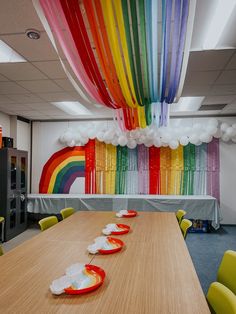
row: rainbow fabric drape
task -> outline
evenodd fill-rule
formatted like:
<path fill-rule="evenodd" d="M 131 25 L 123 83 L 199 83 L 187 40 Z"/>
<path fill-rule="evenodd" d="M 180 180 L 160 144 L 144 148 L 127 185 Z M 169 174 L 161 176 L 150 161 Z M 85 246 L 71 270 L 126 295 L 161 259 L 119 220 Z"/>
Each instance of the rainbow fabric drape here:
<path fill-rule="evenodd" d="M 53 34 L 59 55 L 61 59 L 66 58 L 78 82 L 80 94 L 83 102 L 93 104 L 99 103 L 115 110 L 118 123 L 123 130 L 131 130 L 139 127 L 144 128 L 154 122 L 159 125 L 166 125 L 168 117 L 168 105 L 174 101 L 179 88 L 189 11 L 189 0 L 33 0 L 41 6 L 34 5 L 47 31 L 47 22 Z M 46 22 L 43 18 L 42 14 L 46 17 Z M 73 75 L 69 74 L 71 80 Z"/>
<path fill-rule="evenodd" d="M 54 154 L 45 165 L 41 176 L 39 193 L 69 193 L 69 188 L 78 176 L 85 177 L 85 193 L 90 194 L 151 194 L 174 195 L 186 195 L 209 194 L 219 199 L 219 172 L 220 168 L 219 161 L 219 139 L 214 139 L 211 143 L 198 146 L 190 144 L 184 147 L 180 146 L 177 150 L 172 150 L 168 147 L 157 148 L 153 146 L 148 148 L 143 145 L 138 145 L 137 149 L 130 149 L 126 147 L 116 146 L 109 145 L 98 141 L 92 140 L 84 147 L 66 148 Z"/>

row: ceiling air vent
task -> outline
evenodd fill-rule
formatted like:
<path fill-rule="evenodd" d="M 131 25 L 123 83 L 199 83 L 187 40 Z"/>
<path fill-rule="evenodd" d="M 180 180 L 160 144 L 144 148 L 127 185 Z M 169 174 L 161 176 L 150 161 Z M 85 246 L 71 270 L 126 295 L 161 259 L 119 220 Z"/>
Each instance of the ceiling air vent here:
<path fill-rule="evenodd" d="M 213 111 L 219 110 L 219 111 L 225 108 L 226 105 L 227 107 L 227 104 L 208 104 L 206 105 L 202 105 L 199 109 L 199 111 L 208 111 L 215 110 Z"/>

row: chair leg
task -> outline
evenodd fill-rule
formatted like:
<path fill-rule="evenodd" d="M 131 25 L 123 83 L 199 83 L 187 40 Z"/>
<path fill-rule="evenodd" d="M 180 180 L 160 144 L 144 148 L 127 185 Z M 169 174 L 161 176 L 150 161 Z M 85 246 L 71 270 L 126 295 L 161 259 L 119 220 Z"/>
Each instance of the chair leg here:
<path fill-rule="evenodd" d="M 4 242 L 4 231 L 5 225 L 5 221 L 3 221 L 2 224 L 2 230 L 1 237 L 1 241 Z"/>

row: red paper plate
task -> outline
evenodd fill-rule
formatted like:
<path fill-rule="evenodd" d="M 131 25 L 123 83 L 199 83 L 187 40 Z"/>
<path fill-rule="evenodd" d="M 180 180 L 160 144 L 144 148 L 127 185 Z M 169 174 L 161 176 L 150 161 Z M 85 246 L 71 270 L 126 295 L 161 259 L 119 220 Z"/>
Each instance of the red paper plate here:
<path fill-rule="evenodd" d="M 128 214 L 122 215 L 122 218 L 131 218 L 137 216 L 137 211 L 133 210 L 127 210 L 128 212 Z"/>
<path fill-rule="evenodd" d="M 101 254 L 110 254 L 115 253 L 119 251 L 123 248 L 124 244 L 124 242 L 119 239 L 110 237 L 107 237 L 108 241 L 112 244 L 114 244 L 114 248 L 109 250 L 104 249 L 100 249 L 99 252 Z"/>
<path fill-rule="evenodd" d="M 89 275 L 94 277 L 94 283 L 90 286 L 86 288 L 80 289 L 75 289 L 72 287 L 71 287 L 64 289 L 65 293 L 68 294 L 77 295 L 90 292 L 96 289 L 102 285 L 104 281 L 105 277 L 105 273 L 103 269 L 94 265 L 92 265 L 86 264 L 85 267 L 88 274 Z"/>
<path fill-rule="evenodd" d="M 123 230 L 117 231 L 112 231 L 111 234 L 114 235 L 120 235 L 128 233 L 130 230 L 130 226 L 123 224 L 117 224 L 117 225 L 120 229 L 124 229 Z"/>

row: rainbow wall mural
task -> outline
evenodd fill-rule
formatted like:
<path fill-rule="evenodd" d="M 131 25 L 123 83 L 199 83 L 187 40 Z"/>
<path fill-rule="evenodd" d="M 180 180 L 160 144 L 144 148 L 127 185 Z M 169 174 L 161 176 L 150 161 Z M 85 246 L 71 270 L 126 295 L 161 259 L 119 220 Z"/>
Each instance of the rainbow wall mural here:
<path fill-rule="evenodd" d="M 211 195 L 215 197 L 219 200 L 219 176 L 220 172 L 219 149 L 219 139 L 214 139 L 211 143 L 198 146 L 191 144 L 184 146 L 179 146 L 177 150 L 172 150 L 168 147 L 164 147 L 158 148 L 153 146 L 148 148 L 143 145 L 139 145 L 134 149 L 118 146 L 117 147 L 97 141 L 91 140 L 83 147 L 65 148 L 57 152 L 48 160 L 43 169 L 40 182 L 39 193 L 70 193 L 70 188 L 77 177 L 85 177 L 84 189 L 86 194 L 143 194 L 184 195 Z"/>
<path fill-rule="evenodd" d="M 79 146 L 71 148 L 67 147 L 53 154 L 44 166 L 41 177 L 39 187 L 39 192 L 49 194 L 57 193 L 61 193 L 68 194 L 73 183 L 77 177 L 85 177 L 85 151 L 84 147 L 77 147 Z"/>

